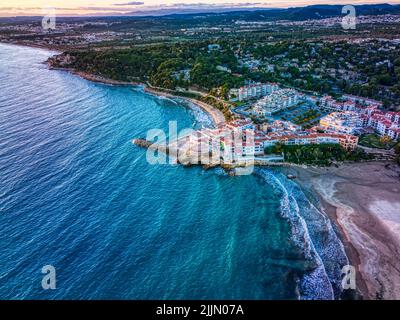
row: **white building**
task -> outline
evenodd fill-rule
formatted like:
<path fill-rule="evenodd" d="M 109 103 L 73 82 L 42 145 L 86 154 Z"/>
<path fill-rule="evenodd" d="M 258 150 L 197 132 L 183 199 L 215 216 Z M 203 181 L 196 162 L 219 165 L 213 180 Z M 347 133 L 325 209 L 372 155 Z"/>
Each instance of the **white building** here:
<path fill-rule="evenodd" d="M 381 111 L 376 111 L 368 120 L 368 125 L 372 128 L 381 136 L 389 136 L 390 138 L 395 140 L 400 139 L 400 113 L 390 112 L 385 113 Z"/>
<path fill-rule="evenodd" d="M 269 116 L 275 113 L 295 105 L 299 103 L 299 98 L 300 98 L 299 94 L 296 90 L 292 89 L 282 89 L 273 92 L 260 100 L 255 104 L 253 108 L 253 112 L 258 115 Z"/>
<path fill-rule="evenodd" d="M 341 102 L 337 101 L 330 96 L 323 96 L 320 100 L 320 106 L 331 111 L 355 111 L 356 109 L 356 104 L 354 101 L 348 100 Z"/>
<path fill-rule="evenodd" d="M 259 98 L 267 95 L 279 90 L 279 86 L 277 84 L 273 83 L 254 83 L 256 84 L 252 84 L 239 88 L 238 94 L 238 98 L 240 102 L 245 100 Z"/>
<path fill-rule="evenodd" d="M 359 114 L 355 112 L 349 111 L 343 112 L 334 112 L 324 117 L 320 121 L 320 126 L 324 128 L 327 131 L 335 132 L 340 133 L 353 134 L 358 129 L 362 127 L 362 120 Z"/>

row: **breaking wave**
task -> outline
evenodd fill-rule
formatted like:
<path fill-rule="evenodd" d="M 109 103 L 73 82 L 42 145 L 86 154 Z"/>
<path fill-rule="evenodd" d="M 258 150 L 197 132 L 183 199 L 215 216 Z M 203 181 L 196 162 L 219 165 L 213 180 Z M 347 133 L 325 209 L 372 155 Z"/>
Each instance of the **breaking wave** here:
<path fill-rule="evenodd" d="M 299 282 L 298 287 L 300 294 L 300 299 L 308 300 L 313 299 L 323 300 L 330 299 L 339 299 L 341 292 L 341 271 L 343 266 L 348 264 L 348 260 L 342 243 L 336 234 L 329 219 L 309 201 L 304 193 L 297 184 L 287 179 L 282 173 L 268 169 L 256 169 L 256 174 L 264 178 L 267 183 L 273 187 L 276 192 L 280 195 L 280 199 L 281 216 L 289 222 L 291 229 L 291 236 L 292 240 L 301 251 L 306 261 L 309 261 L 304 265 L 304 270 L 299 272 Z"/>

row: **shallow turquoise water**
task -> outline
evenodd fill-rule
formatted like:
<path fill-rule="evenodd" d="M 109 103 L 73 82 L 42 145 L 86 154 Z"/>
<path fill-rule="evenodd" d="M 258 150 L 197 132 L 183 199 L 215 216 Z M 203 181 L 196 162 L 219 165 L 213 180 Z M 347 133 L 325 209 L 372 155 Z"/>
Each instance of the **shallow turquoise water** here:
<path fill-rule="evenodd" d="M 147 95 L 138 90 L 94 84 L 61 71 L 50 71 L 42 63 L 52 54 L 47 51 L 0 44 L 0 299 L 282 299 L 294 299 L 299 297 L 305 272 L 315 268 L 315 257 L 304 254 L 304 245 L 295 239 L 290 217 L 284 215 L 282 209 L 282 190 L 271 184 L 261 174 L 231 178 L 217 170 L 205 171 L 201 169 L 167 165 L 151 165 L 146 162 L 145 151 L 131 144 L 132 138 L 143 137 L 150 128 L 168 129 L 168 121 L 177 120 L 179 128 L 207 126 L 208 118 L 198 110 L 191 110 L 179 104 Z M 41 267 L 51 264 L 57 270 L 57 290 L 44 291 L 41 286 Z M 308 282 L 308 289 L 327 282 L 324 269 L 323 276 Z"/>

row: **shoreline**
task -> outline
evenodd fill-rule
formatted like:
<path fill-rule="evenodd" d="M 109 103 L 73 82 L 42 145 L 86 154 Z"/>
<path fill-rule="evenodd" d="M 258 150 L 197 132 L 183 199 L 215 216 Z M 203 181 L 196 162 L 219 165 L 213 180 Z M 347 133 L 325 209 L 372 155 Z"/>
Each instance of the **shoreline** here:
<path fill-rule="evenodd" d="M 110 79 L 99 76 L 85 72 L 79 71 L 77 71 L 73 69 L 59 69 L 52 67 L 51 68 L 51 69 L 56 70 L 64 70 L 69 72 L 74 75 L 78 76 L 84 79 L 92 82 L 110 85 L 119 86 L 138 86 L 142 85 L 141 83 L 137 82 L 126 82 L 115 80 Z"/>
<path fill-rule="evenodd" d="M 127 82 L 116 80 L 106 78 L 85 72 L 80 71 L 70 68 L 65 68 L 53 67 L 50 63 L 46 62 L 50 70 L 55 70 L 68 72 L 85 80 L 93 82 L 107 85 L 120 86 L 143 87 L 145 93 L 159 97 L 169 98 L 174 100 L 179 99 L 191 103 L 195 105 L 205 112 L 210 118 L 214 126 L 216 127 L 226 122 L 225 118 L 221 111 L 210 105 L 206 103 L 193 98 L 190 98 L 176 95 L 156 89 L 156 88 L 151 87 L 147 84 L 139 82 Z"/>
<path fill-rule="evenodd" d="M 210 105 L 196 99 L 185 97 L 174 95 L 170 93 L 158 90 L 147 85 L 143 84 L 144 86 L 144 92 L 157 96 L 162 97 L 173 99 L 180 99 L 193 104 L 197 106 L 201 109 L 208 114 L 213 123 L 216 127 L 226 122 L 225 118 L 221 111 Z"/>
<path fill-rule="evenodd" d="M 357 291 L 362 295 L 363 299 L 400 299 L 400 235 L 400 200 L 398 196 L 400 189 L 400 168 L 388 162 L 345 164 L 338 168 L 297 168 L 297 183 L 304 189 L 312 192 L 320 201 L 320 207 L 335 226 L 345 248 L 350 264 L 356 268 L 356 277 Z"/>
<path fill-rule="evenodd" d="M 47 61 L 43 62 L 48 66 L 49 70 L 63 71 L 79 77 L 85 80 L 93 82 L 107 85 L 122 86 L 130 86 L 134 87 L 139 86 L 145 86 L 145 84 L 138 82 L 125 82 L 117 80 L 108 79 L 101 76 L 96 75 L 81 71 L 76 71 L 75 69 L 71 68 L 54 67 Z"/>

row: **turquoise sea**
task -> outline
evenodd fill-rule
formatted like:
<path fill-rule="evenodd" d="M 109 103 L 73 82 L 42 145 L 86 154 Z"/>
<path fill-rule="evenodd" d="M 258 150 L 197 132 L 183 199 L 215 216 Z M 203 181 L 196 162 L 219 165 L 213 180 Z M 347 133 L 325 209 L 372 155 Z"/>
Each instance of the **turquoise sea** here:
<path fill-rule="evenodd" d="M 184 103 L 154 97 L 143 93 L 140 88 L 118 87 L 92 83 L 63 71 L 50 71 L 43 62 L 54 53 L 44 50 L 0 44 L 0 299 L 331 299 L 339 295 L 340 269 L 347 261 L 342 245 L 334 232 L 328 219 L 310 203 L 298 186 L 280 173 L 260 168 L 251 176 L 229 177 L 219 169 L 207 171 L 170 165 L 151 165 L 147 163 L 144 150 L 132 145 L 131 139 L 145 137 L 148 130 L 156 128 L 167 129 L 169 121 L 177 121 L 179 128 L 197 128 L 210 125 L 210 120 L 201 110 L 187 107 Z M 56 290 L 43 290 L 41 268 L 50 264 L 56 268 Z"/>

